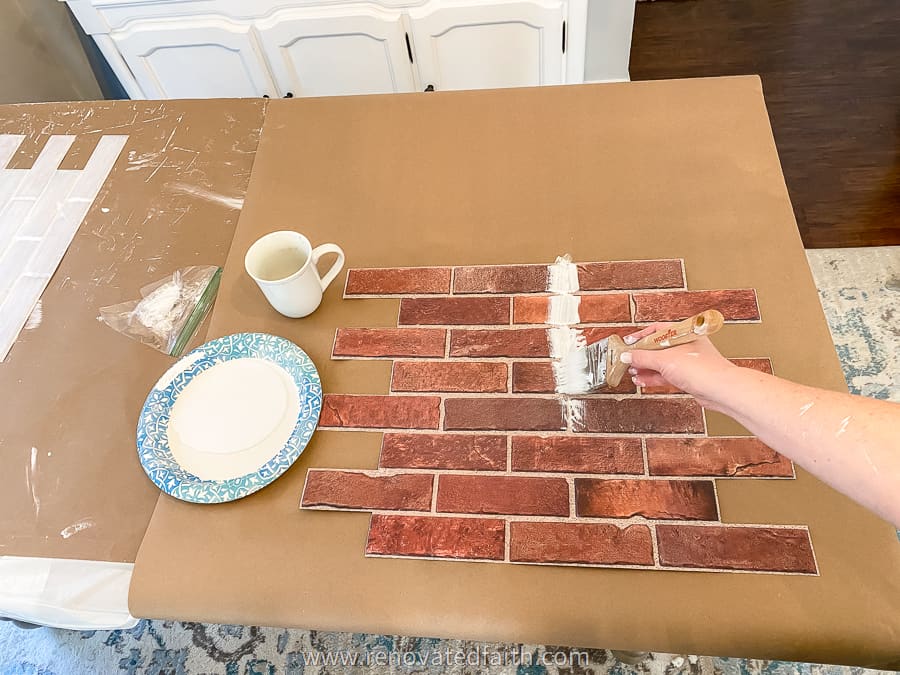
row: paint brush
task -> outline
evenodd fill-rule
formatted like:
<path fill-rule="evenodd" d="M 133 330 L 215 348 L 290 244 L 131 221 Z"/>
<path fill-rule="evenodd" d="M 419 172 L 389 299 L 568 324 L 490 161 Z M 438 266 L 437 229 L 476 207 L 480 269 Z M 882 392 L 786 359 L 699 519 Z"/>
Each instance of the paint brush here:
<path fill-rule="evenodd" d="M 708 310 L 658 330 L 642 338 L 632 345 L 627 345 L 619 335 L 613 335 L 564 355 L 560 361 L 553 364 L 557 392 L 565 394 L 583 394 L 607 387 L 617 387 L 629 366 L 621 362 L 620 357 L 623 352 L 640 349 L 657 350 L 692 342 L 702 336 L 710 335 L 720 330 L 725 319 L 718 310 Z"/>

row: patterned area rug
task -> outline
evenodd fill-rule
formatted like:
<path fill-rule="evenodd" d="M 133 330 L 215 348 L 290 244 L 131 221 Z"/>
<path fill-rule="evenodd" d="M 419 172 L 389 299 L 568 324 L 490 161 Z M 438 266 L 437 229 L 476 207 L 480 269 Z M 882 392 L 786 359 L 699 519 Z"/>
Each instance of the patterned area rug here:
<path fill-rule="evenodd" d="M 637 666 L 625 665 L 606 650 L 400 637 L 144 620 L 131 630 L 78 632 L 50 629 L 24 630 L 0 621 L 0 675 L 80 675 L 114 673 L 133 675 L 288 675 L 362 672 L 383 674 L 446 673 L 466 675 L 485 672 L 522 675 L 571 674 L 735 675 L 800 673 L 804 675 L 871 675 L 888 672 L 836 666 L 654 653 Z M 808 257 L 851 392 L 900 402 L 900 320 L 900 259 L 900 247 L 807 251 Z"/>

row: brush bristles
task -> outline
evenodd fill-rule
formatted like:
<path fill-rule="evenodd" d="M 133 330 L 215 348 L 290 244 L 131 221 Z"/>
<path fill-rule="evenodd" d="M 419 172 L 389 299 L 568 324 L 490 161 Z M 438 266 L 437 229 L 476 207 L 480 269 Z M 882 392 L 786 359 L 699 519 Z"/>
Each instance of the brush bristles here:
<path fill-rule="evenodd" d="M 590 390 L 593 380 L 589 368 L 586 348 L 581 348 L 566 354 L 561 360 L 553 362 L 554 377 L 556 384 L 556 392 L 569 395 L 586 393 Z"/>

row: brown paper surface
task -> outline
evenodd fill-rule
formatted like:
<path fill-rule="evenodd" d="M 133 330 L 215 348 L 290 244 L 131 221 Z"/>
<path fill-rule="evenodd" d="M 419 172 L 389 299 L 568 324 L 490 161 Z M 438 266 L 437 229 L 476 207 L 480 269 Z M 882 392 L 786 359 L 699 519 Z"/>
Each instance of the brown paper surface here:
<path fill-rule="evenodd" d="M 142 286 L 167 276 L 182 266 L 224 263 L 239 211 L 214 197 L 244 197 L 264 112 L 264 101 L 119 101 L 0 106 L 0 133 L 27 135 L 9 168 L 29 168 L 50 134 L 76 134 L 76 139 L 60 169 L 81 169 L 103 134 L 127 134 L 129 138 L 42 297 L 42 321 L 36 329 L 23 331 L 0 369 L 0 554 L 133 562 L 159 493 L 139 465 L 135 444 L 135 425 L 146 394 L 173 359 L 112 330 L 97 320 L 100 307 L 139 298 Z"/>
<path fill-rule="evenodd" d="M 744 77 L 534 89 L 276 101 L 270 104 L 244 210 L 234 239 L 209 335 L 262 330 L 292 339 L 314 358 L 328 393 L 387 393 L 390 363 L 329 360 L 337 326 L 396 326 L 397 300 L 341 300 L 343 273 L 327 292 L 321 309 L 305 320 L 288 320 L 269 308 L 242 266 L 249 244 L 266 232 L 283 228 L 300 230 L 316 244 L 333 241 L 345 248 L 349 267 L 546 262 L 567 251 L 580 261 L 684 257 L 690 289 L 756 287 L 763 323 L 725 326 L 716 342 L 728 357 L 772 356 L 776 374 L 819 387 L 846 389 L 799 238 L 774 146 L 758 78 Z M 129 602 L 134 615 L 323 629 L 865 664 L 900 658 L 900 549 L 893 528 L 800 470 L 796 480 L 717 480 L 724 522 L 802 524 L 810 527 L 821 576 L 591 569 L 363 557 L 369 514 L 297 510 L 307 467 L 375 468 L 380 442 L 378 433 L 318 432 L 296 464 L 277 482 L 244 500 L 217 506 L 195 505 L 161 497 L 137 559 Z M 741 431 L 723 417 L 709 416 L 710 435 Z"/>

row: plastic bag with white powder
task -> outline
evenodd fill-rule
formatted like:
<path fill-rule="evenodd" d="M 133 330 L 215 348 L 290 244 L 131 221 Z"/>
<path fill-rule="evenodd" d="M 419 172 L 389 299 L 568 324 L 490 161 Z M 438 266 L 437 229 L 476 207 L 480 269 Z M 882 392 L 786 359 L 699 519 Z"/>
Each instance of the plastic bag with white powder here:
<path fill-rule="evenodd" d="M 218 289 L 222 269 L 216 266 L 192 266 L 179 269 L 170 276 L 140 289 L 141 299 L 100 308 L 99 319 L 115 330 L 169 355 L 179 357 L 210 309 Z"/>

